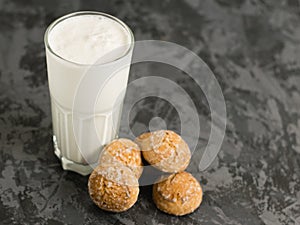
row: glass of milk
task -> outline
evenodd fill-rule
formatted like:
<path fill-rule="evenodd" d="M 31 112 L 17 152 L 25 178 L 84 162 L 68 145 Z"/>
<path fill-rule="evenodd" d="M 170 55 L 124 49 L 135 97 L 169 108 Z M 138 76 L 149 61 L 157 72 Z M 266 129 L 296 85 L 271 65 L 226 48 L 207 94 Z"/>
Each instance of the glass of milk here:
<path fill-rule="evenodd" d="M 134 37 L 128 26 L 118 19 L 104 13 L 88 11 L 82 11 L 66 15 L 56 20 L 48 27 L 44 38 L 46 50 L 47 67 L 49 87 L 51 99 L 54 151 L 61 161 L 63 169 L 75 171 L 83 175 L 89 174 L 97 163 L 100 151 L 105 144 L 117 137 L 121 115 L 123 101 L 127 84 L 130 65 L 134 43 Z"/>

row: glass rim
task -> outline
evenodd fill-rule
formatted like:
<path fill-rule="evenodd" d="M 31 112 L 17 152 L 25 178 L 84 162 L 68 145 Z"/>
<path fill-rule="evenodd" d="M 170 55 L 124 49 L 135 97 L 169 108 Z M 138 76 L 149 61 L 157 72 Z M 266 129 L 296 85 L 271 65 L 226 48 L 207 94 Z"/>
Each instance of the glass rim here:
<path fill-rule="evenodd" d="M 134 44 L 134 36 L 132 31 L 131 30 L 124 22 L 117 18 L 109 14 L 101 12 L 95 11 L 77 11 L 65 15 L 54 20 L 47 28 L 44 35 L 44 42 L 46 49 L 48 49 L 51 54 L 64 61 L 78 66 L 82 66 L 103 65 L 107 65 L 115 62 L 122 59 L 123 58 L 129 54 L 133 48 Z M 60 55 L 55 52 L 51 47 L 49 41 L 49 35 L 52 29 L 61 22 L 65 20 L 76 16 L 80 16 L 81 15 L 96 15 L 103 16 L 112 20 L 113 20 L 123 27 L 129 36 L 130 38 L 130 43 L 127 45 L 131 45 L 129 47 L 124 54 L 122 54 L 118 57 L 110 61 L 102 63 L 95 61 L 97 62 L 91 64 L 83 63 L 79 63 L 66 59 Z"/>

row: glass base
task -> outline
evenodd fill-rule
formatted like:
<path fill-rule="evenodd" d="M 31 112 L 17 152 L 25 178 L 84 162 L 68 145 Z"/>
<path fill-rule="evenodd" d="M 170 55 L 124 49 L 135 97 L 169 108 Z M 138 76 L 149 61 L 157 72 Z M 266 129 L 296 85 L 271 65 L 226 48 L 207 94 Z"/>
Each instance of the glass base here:
<path fill-rule="evenodd" d="M 76 172 L 84 176 L 88 175 L 93 171 L 93 167 L 97 165 L 91 165 L 81 164 L 70 160 L 65 157 L 62 156 L 60 149 L 59 149 L 54 135 L 53 139 L 54 147 L 54 151 L 55 155 L 59 158 L 62 164 L 62 166 L 64 170 L 68 170 Z"/>

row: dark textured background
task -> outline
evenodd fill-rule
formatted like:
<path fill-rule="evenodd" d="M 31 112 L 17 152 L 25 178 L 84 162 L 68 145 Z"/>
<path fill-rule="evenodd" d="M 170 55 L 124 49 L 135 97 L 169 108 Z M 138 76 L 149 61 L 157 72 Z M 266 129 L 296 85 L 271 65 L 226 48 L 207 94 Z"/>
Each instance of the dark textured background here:
<path fill-rule="evenodd" d="M 282 224 L 300 224 L 300 13 L 299 0 L 159 0 L 143 1 L 53 0 L 49 1 L 33 0 L 0 0 L 0 200 L 0 224 L 124 224 L 128 225 L 151 224 L 261 224 L 275 225 Z M 200 208 L 191 215 L 179 218 L 164 214 L 157 210 L 151 200 L 151 186 L 142 187 L 140 197 L 136 205 L 128 211 L 120 214 L 107 213 L 95 207 L 89 198 L 87 190 L 87 178 L 61 169 L 60 163 L 54 155 L 51 140 L 51 119 L 43 40 L 43 35 L 47 25 L 56 18 L 70 12 L 79 10 L 91 10 L 102 11 L 115 15 L 127 23 L 133 30 L 137 40 L 148 39 L 157 39 L 175 42 L 192 50 L 204 59 L 214 72 L 222 87 L 227 106 L 228 122 L 226 136 L 220 153 L 209 169 L 203 172 L 197 172 L 197 168 L 190 168 L 202 184 L 204 191 L 204 199 Z M 144 112 L 130 124 L 137 127 L 147 120 L 147 115 L 161 110 L 164 103 L 158 100 L 151 103 L 140 102 L 138 108 L 143 108 Z M 199 114 L 204 122 L 209 120 L 209 111 L 198 90 L 194 90 L 192 82 L 181 81 L 184 87 L 190 90 L 190 94 L 198 102 Z M 140 76 L 133 68 L 130 79 L 134 79 Z M 208 134 L 203 134 L 202 139 L 205 143 Z M 126 129 L 121 131 L 126 135 Z"/>

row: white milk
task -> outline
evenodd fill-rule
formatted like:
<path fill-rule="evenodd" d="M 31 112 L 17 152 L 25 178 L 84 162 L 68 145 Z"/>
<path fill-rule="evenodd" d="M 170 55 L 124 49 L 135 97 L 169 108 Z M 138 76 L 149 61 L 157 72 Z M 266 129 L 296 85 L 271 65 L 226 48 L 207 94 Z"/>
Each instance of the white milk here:
<path fill-rule="evenodd" d="M 129 34 L 124 27 L 117 22 L 107 17 L 96 15 L 83 15 L 69 18 L 61 22 L 53 28 L 49 34 L 49 44 L 53 51 L 64 59 L 80 64 L 94 64 L 97 60 L 113 50 L 119 47 L 129 44 L 131 40 Z M 119 52 L 119 54 L 114 54 L 100 60 L 100 63 L 104 63 L 112 61 L 123 55 L 126 52 Z"/>
<path fill-rule="evenodd" d="M 131 58 L 133 37 L 128 27 L 120 21 L 108 15 L 92 12 L 79 12 L 62 17 L 48 28 L 45 37 L 47 64 L 49 86 L 51 97 L 55 152 L 62 161 L 63 168 L 85 174 L 91 173 L 91 168 L 88 164 L 96 163 L 102 146 L 116 137 L 120 119 L 123 101 L 128 79 L 129 65 Z"/>

